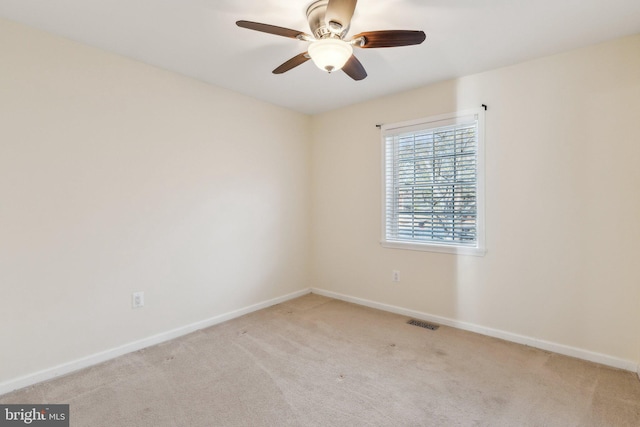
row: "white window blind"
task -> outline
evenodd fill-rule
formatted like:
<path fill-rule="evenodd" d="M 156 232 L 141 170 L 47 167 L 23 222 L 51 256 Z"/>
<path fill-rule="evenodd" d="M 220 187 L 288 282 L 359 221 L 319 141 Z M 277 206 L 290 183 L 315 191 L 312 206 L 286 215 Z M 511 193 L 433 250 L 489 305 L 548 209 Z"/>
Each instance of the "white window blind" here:
<path fill-rule="evenodd" d="M 383 244 L 414 244 L 410 249 L 427 249 L 431 246 L 445 247 L 446 252 L 460 252 L 455 250 L 446 250 L 446 247 L 473 248 L 478 249 L 482 248 L 482 208 L 479 175 L 482 110 L 435 117 L 421 121 L 391 126 L 383 128 L 385 188 Z"/>

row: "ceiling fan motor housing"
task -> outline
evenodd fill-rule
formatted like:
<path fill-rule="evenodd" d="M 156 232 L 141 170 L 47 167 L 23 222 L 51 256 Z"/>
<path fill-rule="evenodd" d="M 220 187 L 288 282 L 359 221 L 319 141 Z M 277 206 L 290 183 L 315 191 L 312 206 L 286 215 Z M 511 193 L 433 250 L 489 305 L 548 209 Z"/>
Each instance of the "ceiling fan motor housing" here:
<path fill-rule="evenodd" d="M 319 0 L 312 3 L 307 9 L 306 14 L 312 34 L 318 39 L 329 37 L 333 34 L 329 27 L 325 21 L 325 15 L 328 3 L 329 0 Z M 340 38 L 344 37 L 350 28 L 348 26 L 345 28 L 341 28 L 338 34 Z"/>

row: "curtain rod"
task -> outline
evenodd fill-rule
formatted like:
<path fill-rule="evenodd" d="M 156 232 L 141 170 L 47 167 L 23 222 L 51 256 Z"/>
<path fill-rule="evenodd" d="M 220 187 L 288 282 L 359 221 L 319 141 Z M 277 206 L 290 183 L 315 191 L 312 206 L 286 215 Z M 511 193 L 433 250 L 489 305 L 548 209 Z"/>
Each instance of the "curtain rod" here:
<path fill-rule="evenodd" d="M 481 107 L 484 108 L 485 111 L 487 111 L 488 107 L 486 104 L 481 104 Z M 375 127 L 379 129 L 384 125 L 382 124 L 376 124 Z"/>

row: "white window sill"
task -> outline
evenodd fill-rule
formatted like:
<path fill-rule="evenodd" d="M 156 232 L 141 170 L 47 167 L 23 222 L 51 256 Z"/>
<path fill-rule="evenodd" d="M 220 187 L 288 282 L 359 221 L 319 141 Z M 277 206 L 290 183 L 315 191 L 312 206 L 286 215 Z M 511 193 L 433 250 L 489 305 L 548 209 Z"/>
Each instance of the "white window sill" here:
<path fill-rule="evenodd" d="M 440 245 L 428 243 L 422 243 L 399 241 L 380 241 L 381 245 L 386 248 L 397 249 L 433 252 L 461 255 L 484 256 L 487 252 L 485 248 L 447 245 Z"/>

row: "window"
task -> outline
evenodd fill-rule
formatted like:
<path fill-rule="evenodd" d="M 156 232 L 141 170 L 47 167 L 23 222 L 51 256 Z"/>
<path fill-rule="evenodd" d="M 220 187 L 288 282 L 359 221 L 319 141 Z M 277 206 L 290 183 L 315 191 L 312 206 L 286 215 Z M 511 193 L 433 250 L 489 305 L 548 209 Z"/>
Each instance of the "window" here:
<path fill-rule="evenodd" d="M 382 245 L 386 247 L 477 255 L 484 255 L 483 161 L 484 109 L 460 112 L 382 127 L 384 176 L 383 233 Z"/>

